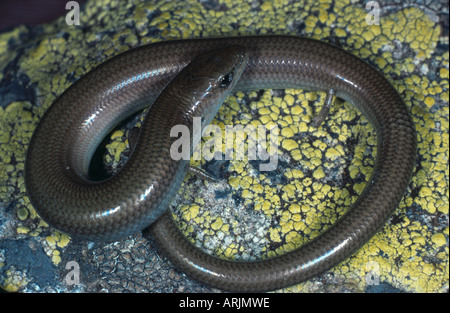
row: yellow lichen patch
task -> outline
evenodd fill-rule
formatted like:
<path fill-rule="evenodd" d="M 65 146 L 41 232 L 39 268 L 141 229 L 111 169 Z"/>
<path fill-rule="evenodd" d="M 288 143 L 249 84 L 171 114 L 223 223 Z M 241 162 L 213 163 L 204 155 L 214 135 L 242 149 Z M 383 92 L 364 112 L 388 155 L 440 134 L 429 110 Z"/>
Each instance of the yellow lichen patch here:
<path fill-rule="evenodd" d="M 18 210 L 17 213 L 18 218 L 23 221 L 24 220 L 28 218 L 29 214 L 28 210 L 26 209 L 28 208 L 22 208 Z"/>
<path fill-rule="evenodd" d="M 313 173 L 313 177 L 316 179 L 320 179 L 325 177 L 325 174 L 322 168 L 320 167 L 316 169 Z"/>
<path fill-rule="evenodd" d="M 434 244 L 438 247 L 444 246 L 447 242 L 445 237 L 444 234 L 440 233 L 436 234 L 434 234 L 431 239 Z"/>
<path fill-rule="evenodd" d="M 216 231 L 220 229 L 223 225 L 223 220 L 221 218 L 217 218 L 212 224 L 211 222 L 211 228 Z"/>
<path fill-rule="evenodd" d="M 67 246 L 70 241 L 70 237 L 66 234 L 61 234 L 57 243 L 57 245 L 59 248 L 63 248 Z"/>
<path fill-rule="evenodd" d="M 7 206 L 13 200 L 16 204 L 16 208 L 15 217 L 20 221 L 17 225 L 15 232 L 22 235 L 34 234 L 37 225 L 30 224 L 30 219 L 35 219 L 37 214 L 30 204 L 27 197 L 21 197 L 14 199 L 14 195 L 18 192 L 25 195 L 25 186 L 23 174 L 25 163 L 26 148 L 38 119 L 32 112 L 32 104 L 27 101 L 12 101 L 4 107 L 0 107 L 0 203 Z"/>
<path fill-rule="evenodd" d="M 45 240 L 44 252 L 51 258 L 52 262 L 54 265 L 58 265 L 61 261 L 61 255 L 60 257 L 61 252 L 58 248 L 62 249 L 68 245 L 70 241 L 70 237 L 65 234 L 59 232 L 55 232 L 51 235 L 46 237 Z"/>
<path fill-rule="evenodd" d="M 183 214 L 184 219 L 189 220 L 196 218 L 198 216 L 200 207 L 198 205 L 194 205 L 190 206 L 185 205 L 181 207 L 180 210 Z"/>
<path fill-rule="evenodd" d="M 6 272 L 6 276 L 3 282 L 2 281 L 2 286 L 6 291 L 11 292 L 16 292 L 27 285 L 30 281 L 30 280 L 23 271 L 16 270 L 13 266 L 12 269 L 8 269 Z"/>
<path fill-rule="evenodd" d="M 123 132 L 121 131 L 117 131 L 119 132 L 114 133 L 111 137 L 112 142 L 107 145 L 106 146 L 107 149 L 109 154 L 113 156 L 115 162 L 118 163 L 123 152 L 128 148 L 126 142 L 123 142 L 121 136 L 123 136 Z M 109 162 L 112 161 L 107 157 L 106 161 Z"/>
<path fill-rule="evenodd" d="M 282 142 L 282 147 L 287 150 L 290 151 L 299 147 L 298 143 L 296 141 L 288 139 L 284 139 Z"/>
<path fill-rule="evenodd" d="M 216 251 L 216 255 L 219 255 L 224 258 L 227 259 L 233 260 L 237 252 L 238 252 L 236 247 L 234 244 L 230 244 L 225 250 L 221 251 Z"/>
<path fill-rule="evenodd" d="M 18 226 L 16 229 L 17 234 L 29 234 L 30 232 L 30 231 L 29 227 L 23 226 Z"/>

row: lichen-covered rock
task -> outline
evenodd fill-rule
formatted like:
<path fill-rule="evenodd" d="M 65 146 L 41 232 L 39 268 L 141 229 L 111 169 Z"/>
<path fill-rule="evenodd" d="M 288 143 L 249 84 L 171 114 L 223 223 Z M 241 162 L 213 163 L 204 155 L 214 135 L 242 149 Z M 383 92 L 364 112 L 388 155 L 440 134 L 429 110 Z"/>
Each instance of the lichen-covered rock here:
<path fill-rule="evenodd" d="M 448 288 L 448 219 L 449 83 L 448 16 L 435 3 L 404 7 L 397 5 L 384 6 L 384 1 L 378 1 L 382 10 L 379 25 L 367 25 L 364 1 L 237 1 L 127 1 L 105 0 L 87 2 L 80 10 L 80 25 L 67 25 L 64 16 L 52 23 L 33 27 L 21 26 L 0 34 L 0 286 L 8 290 L 35 291 L 210 291 L 174 270 L 170 263 L 158 257 L 153 246 L 138 234 L 113 244 L 73 243 L 69 237 L 54 230 L 38 217 L 26 195 L 23 174 L 26 150 L 33 131 L 42 115 L 60 93 L 95 66 L 121 52 L 147 43 L 184 38 L 265 34 L 286 34 L 307 36 L 334 43 L 364 59 L 380 70 L 396 87 L 410 109 L 418 134 L 418 151 L 417 166 L 406 194 L 389 223 L 355 255 L 324 275 L 287 290 L 294 291 L 377 291 L 442 292 Z M 235 93 L 220 110 L 213 123 L 224 129 L 225 125 L 277 125 L 280 130 L 278 171 L 261 173 L 253 161 L 191 162 L 215 172 L 224 180 L 219 184 L 205 183 L 189 175 L 171 207 L 184 233 L 203 249 L 225 258 L 252 259 L 280 254 L 300 245 L 316 236 L 343 214 L 362 191 L 372 172 L 376 143 L 376 134 L 363 116 L 347 103 L 336 103 L 325 125 L 316 129 L 310 126 L 311 117 L 319 111 L 326 94 L 304 90 L 284 90 Z M 123 151 L 127 151 L 126 129 L 112 133 L 105 160 L 112 169 L 124 162 Z M 80 264 L 80 284 L 70 285 L 66 279 L 70 270 L 65 267 L 70 260 Z M 30 258 L 43 258 L 44 269 L 30 265 Z M 27 246 L 19 259 L 10 251 Z"/>

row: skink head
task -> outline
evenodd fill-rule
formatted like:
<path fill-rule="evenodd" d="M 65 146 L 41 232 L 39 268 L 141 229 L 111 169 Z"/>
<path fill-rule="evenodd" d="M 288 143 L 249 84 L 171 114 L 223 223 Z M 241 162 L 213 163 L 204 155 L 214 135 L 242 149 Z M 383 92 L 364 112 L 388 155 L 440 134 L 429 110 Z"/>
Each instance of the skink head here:
<path fill-rule="evenodd" d="M 248 60 L 248 55 L 244 47 L 237 46 L 208 51 L 195 57 L 176 77 L 169 85 L 168 88 L 173 88 L 172 94 L 178 94 L 183 102 L 185 119 L 191 122 L 193 117 L 201 117 L 203 127 L 209 124 L 212 119 L 223 102 L 228 96 L 235 86 L 244 70 Z"/>
<path fill-rule="evenodd" d="M 233 88 L 239 79 L 248 61 L 248 55 L 245 47 L 235 46 L 225 48 L 212 50 L 199 55 L 188 64 L 181 74 L 184 72 L 188 77 L 186 78 L 187 84 L 193 87 L 201 87 L 203 90 L 216 88 L 221 89 L 233 89 Z"/>

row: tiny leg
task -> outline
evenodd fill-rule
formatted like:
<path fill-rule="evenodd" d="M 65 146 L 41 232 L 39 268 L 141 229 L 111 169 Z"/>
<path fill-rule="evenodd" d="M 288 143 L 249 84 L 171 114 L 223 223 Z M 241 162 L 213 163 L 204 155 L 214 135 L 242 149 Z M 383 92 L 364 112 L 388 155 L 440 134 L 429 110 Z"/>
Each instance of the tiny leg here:
<path fill-rule="evenodd" d="M 329 113 L 332 104 L 335 96 L 335 91 L 334 89 L 330 89 L 327 94 L 325 102 L 321 110 L 318 115 L 313 118 L 312 125 L 314 127 L 319 127 L 324 121 Z"/>
<path fill-rule="evenodd" d="M 189 165 L 187 171 L 188 169 L 188 172 L 200 178 L 201 179 L 206 180 L 210 182 L 219 182 L 219 180 L 203 170 Z"/>

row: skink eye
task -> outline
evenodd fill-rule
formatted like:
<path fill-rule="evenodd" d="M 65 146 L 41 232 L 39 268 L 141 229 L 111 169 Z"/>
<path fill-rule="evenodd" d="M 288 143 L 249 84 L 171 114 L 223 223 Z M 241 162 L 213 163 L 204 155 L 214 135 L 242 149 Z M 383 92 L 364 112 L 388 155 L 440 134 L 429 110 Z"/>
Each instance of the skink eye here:
<path fill-rule="evenodd" d="M 220 78 L 220 87 L 224 88 L 230 85 L 233 79 L 233 73 L 228 73 Z"/>

